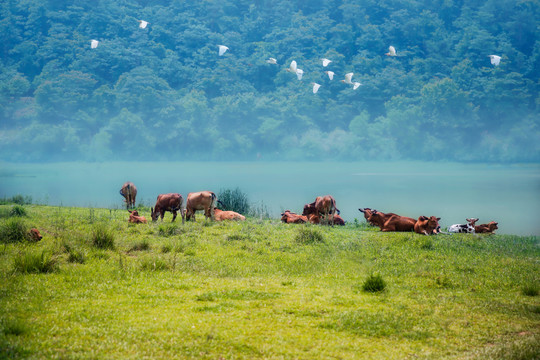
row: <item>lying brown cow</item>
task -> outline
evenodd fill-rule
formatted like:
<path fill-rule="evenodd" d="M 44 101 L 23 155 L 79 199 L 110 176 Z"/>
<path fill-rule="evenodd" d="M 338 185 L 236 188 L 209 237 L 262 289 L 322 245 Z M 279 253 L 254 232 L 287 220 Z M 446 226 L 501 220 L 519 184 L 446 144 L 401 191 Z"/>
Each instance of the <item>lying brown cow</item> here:
<path fill-rule="evenodd" d="M 165 212 L 168 211 L 172 212 L 173 216 L 172 221 L 174 222 L 177 216 L 177 212 L 180 211 L 182 218 L 182 223 L 184 223 L 184 213 L 182 210 L 183 201 L 183 197 L 177 193 L 170 193 L 166 194 L 162 194 L 158 195 L 156 203 L 154 208 L 151 208 L 151 219 L 155 222 L 160 215 L 162 221 L 163 220 Z"/>
<path fill-rule="evenodd" d="M 484 233 L 493 234 L 496 229 L 497 231 L 498 227 L 498 222 L 491 221 L 491 222 L 487 224 L 483 224 L 475 226 L 475 233 Z"/>
<path fill-rule="evenodd" d="M 285 212 L 281 214 L 281 221 L 285 223 L 296 223 L 294 224 L 302 223 L 306 223 L 308 220 L 306 216 L 295 214 L 297 213 L 293 213 L 289 210 L 286 210 Z"/>
<path fill-rule="evenodd" d="M 245 221 L 245 216 L 233 211 L 224 211 L 217 208 L 214 208 L 214 217 L 216 221 L 230 220 L 234 220 Z"/>
<path fill-rule="evenodd" d="M 28 237 L 30 241 L 37 242 L 41 240 L 43 238 L 38 229 L 34 228 L 33 228 L 28 231 Z"/>
<path fill-rule="evenodd" d="M 131 182 L 126 182 L 122 187 L 120 190 L 120 194 L 125 198 L 124 201 L 126 204 L 127 209 L 135 207 L 135 202 L 137 193 L 137 189 L 133 183 Z"/>
<path fill-rule="evenodd" d="M 143 216 L 139 216 L 139 214 L 137 210 L 130 211 L 128 210 L 130 214 L 128 221 L 130 223 L 147 223 L 147 221 L 145 217 Z"/>
<path fill-rule="evenodd" d="M 413 231 L 416 220 L 412 218 L 402 216 L 391 213 L 383 213 L 373 210 L 371 218 L 373 222 L 377 224 L 380 227 L 381 231 L 388 232 L 400 232 Z"/>
<path fill-rule="evenodd" d="M 339 215 L 335 214 L 331 223 L 328 224 L 333 225 L 345 226 L 345 222 L 343 218 Z M 315 214 L 309 214 L 307 217 L 309 222 L 312 224 L 320 224 L 321 220 L 319 216 Z"/>
<path fill-rule="evenodd" d="M 428 217 L 424 216 L 420 216 L 416 222 L 414 226 L 414 231 L 419 234 L 428 235 L 435 235 L 440 232 L 440 227 L 438 221 L 442 218 L 438 218 L 434 216 Z"/>
<path fill-rule="evenodd" d="M 337 208 L 335 199 L 329 195 L 323 196 L 318 196 L 314 202 L 309 204 L 305 205 L 302 215 L 307 216 L 313 214 L 319 217 L 321 223 L 326 224 L 333 224 L 333 218 L 335 213 L 339 214 L 340 212 Z"/>
<path fill-rule="evenodd" d="M 217 198 L 214 192 L 208 191 L 200 191 L 202 192 L 189 193 L 187 198 L 186 207 L 186 220 L 191 220 L 192 217 L 195 222 L 195 215 L 196 211 L 200 210 L 204 210 L 205 217 L 214 220 L 214 209 L 216 204 Z"/>

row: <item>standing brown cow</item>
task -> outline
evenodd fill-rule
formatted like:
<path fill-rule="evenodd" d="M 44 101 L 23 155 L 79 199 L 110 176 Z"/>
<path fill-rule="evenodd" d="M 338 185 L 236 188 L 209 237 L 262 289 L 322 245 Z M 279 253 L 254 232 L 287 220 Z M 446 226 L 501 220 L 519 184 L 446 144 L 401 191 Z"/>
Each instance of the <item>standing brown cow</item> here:
<path fill-rule="evenodd" d="M 204 210 L 205 217 L 214 220 L 214 209 L 216 204 L 217 198 L 214 192 L 208 191 L 200 191 L 202 192 L 189 193 L 187 198 L 186 205 L 186 220 L 191 220 L 192 217 L 195 222 L 195 215 L 196 211 L 200 210 Z"/>
<path fill-rule="evenodd" d="M 125 182 L 120 190 L 120 194 L 125 198 L 124 201 L 126 204 L 127 209 L 136 207 L 135 206 L 136 197 L 137 193 L 137 189 L 135 185 L 131 182 Z"/>
<path fill-rule="evenodd" d="M 169 193 L 167 194 L 162 194 L 158 195 L 156 203 L 154 208 L 151 208 L 151 219 L 155 222 L 160 215 L 162 221 L 163 220 L 165 212 L 168 211 L 172 212 L 173 216 L 172 221 L 174 222 L 177 216 L 177 211 L 180 211 L 182 218 L 182 223 L 184 223 L 184 213 L 182 207 L 183 203 L 183 199 L 181 195 L 177 193 Z"/>
<path fill-rule="evenodd" d="M 302 215 L 307 216 L 313 214 L 319 217 L 322 224 L 333 224 L 333 218 L 335 213 L 340 214 L 340 212 L 337 208 L 335 199 L 329 195 L 323 196 L 318 196 L 315 201 L 315 202 L 305 205 Z"/>

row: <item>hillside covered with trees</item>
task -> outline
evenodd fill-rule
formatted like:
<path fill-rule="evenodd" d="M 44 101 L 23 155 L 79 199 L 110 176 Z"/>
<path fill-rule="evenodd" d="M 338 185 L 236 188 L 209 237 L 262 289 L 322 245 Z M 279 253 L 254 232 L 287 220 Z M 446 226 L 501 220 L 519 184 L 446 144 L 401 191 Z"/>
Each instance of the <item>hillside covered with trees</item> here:
<path fill-rule="evenodd" d="M 540 2 L 536 0 L 359 0 L 249 0 L 164 1 L 140 0 L 102 1 L 4 0 L 0 7 L 0 161 L 133 160 L 377 160 L 396 159 L 509 162 L 540 162 L 540 23 Z M 363 84 L 355 90 L 341 81 L 348 72 L 354 72 L 353 80 Z M 286 70 L 293 59 L 304 72 L 302 80 Z M 501 55 L 500 65 L 493 66 L 488 55 Z M 220 57 L 217 45 L 225 45 L 230 49 Z M 385 56 L 391 44 L 397 51 L 397 56 Z M 312 90 L 312 81 L 322 85 L 315 95 Z M 150 22 L 146 28 L 140 29 L 138 19 Z M 322 67 L 321 58 L 333 60 L 327 67 Z M 90 40 L 98 40 L 100 45 L 92 50 Z M 276 58 L 278 65 L 265 62 L 270 57 Z M 336 72 L 332 81 L 324 71 Z"/>

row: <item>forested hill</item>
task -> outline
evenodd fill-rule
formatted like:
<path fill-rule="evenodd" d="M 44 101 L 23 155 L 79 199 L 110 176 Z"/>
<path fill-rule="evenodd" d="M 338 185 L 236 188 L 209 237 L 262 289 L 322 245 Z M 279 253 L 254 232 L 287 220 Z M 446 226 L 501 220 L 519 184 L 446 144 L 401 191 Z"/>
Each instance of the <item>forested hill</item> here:
<path fill-rule="evenodd" d="M 241 0 L 171 1 L 3 0 L 0 5 L 0 160 L 17 161 L 111 160 L 372 160 L 399 159 L 516 162 L 540 161 L 540 23 L 540 0 Z M 349 71 L 355 73 L 351 81 L 363 84 L 356 89 L 340 81 Z M 304 72 L 302 80 L 287 69 L 293 59 Z M 489 55 L 501 56 L 500 65 L 492 65 Z M 220 57 L 218 44 L 230 48 Z M 391 44 L 398 56 L 387 56 Z M 322 85 L 314 95 L 312 81 Z M 270 57 L 277 58 L 277 65 L 266 62 Z M 321 58 L 333 60 L 324 68 Z M 138 19 L 149 23 L 143 30 Z M 92 50 L 90 40 L 100 41 Z M 335 72 L 331 81 L 325 71 Z"/>

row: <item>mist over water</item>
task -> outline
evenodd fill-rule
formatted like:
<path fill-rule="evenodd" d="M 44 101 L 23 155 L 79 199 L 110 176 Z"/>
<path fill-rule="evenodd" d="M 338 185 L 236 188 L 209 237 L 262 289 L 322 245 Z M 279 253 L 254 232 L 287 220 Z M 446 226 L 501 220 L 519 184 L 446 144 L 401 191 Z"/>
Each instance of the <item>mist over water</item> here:
<path fill-rule="evenodd" d="M 29 195 L 37 203 L 70 206 L 118 208 L 125 206 L 118 190 L 125 181 L 133 181 L 138 188 L 137 204 L 153 205 L 158 194 L 179 191 L 185 198 L 190 191 L 211 190 L 217 193 L 222 189 L 238 187 L 247 194 L 251 203 L 264 204 L 276 219 L 283 210 L 301 212 L 304 204 L 313 201 L 317 195 L 334 195 L 345 221 L 364 220 L 358 208 L 368 207 L 415 218 L 421 215 L 441 217 L 441 225 L 445 227 L 455 223 L 464 223 L 467 217 L 478 217 L 480 223 L 499 221 L 499 234 L 540 235 L 540 165 L 501 165 L 417 162 L 238 162 L 120 162 L 86 163 L 69 162 L 69 163 L 31 164 L 4 163 L 0 165 L 0 196 Z"/>

